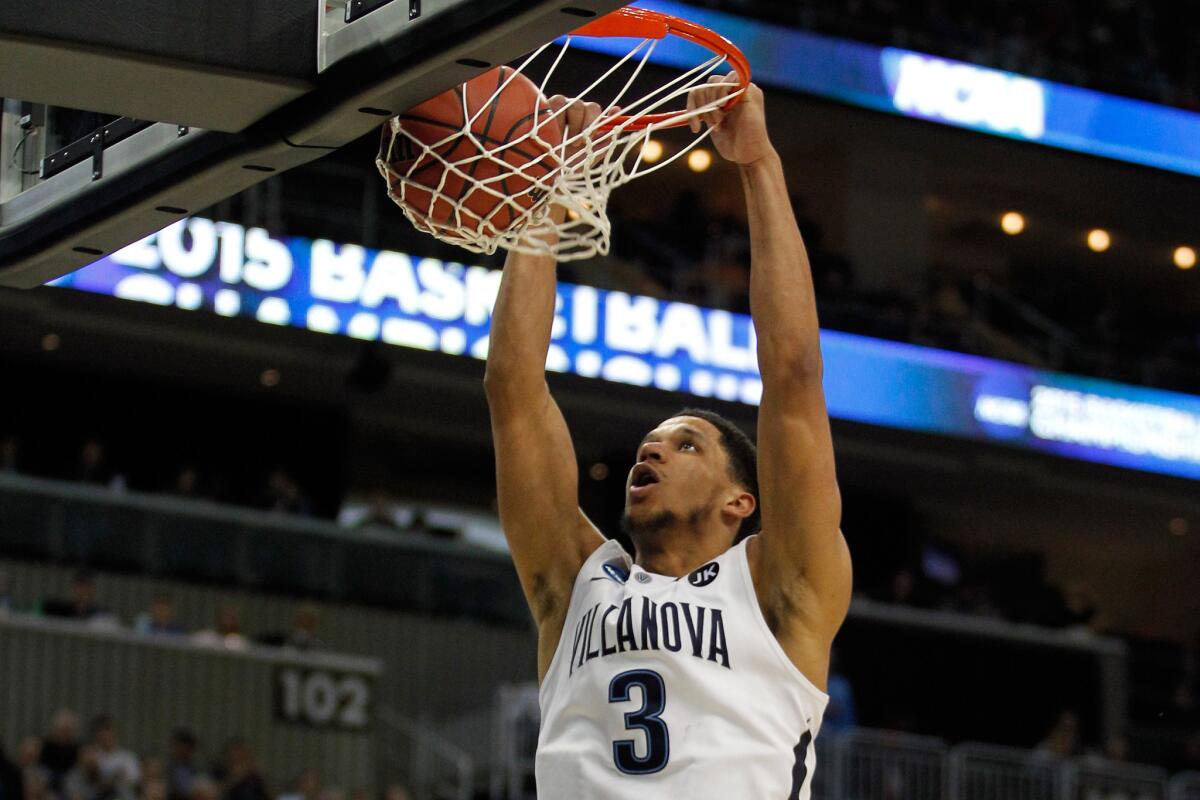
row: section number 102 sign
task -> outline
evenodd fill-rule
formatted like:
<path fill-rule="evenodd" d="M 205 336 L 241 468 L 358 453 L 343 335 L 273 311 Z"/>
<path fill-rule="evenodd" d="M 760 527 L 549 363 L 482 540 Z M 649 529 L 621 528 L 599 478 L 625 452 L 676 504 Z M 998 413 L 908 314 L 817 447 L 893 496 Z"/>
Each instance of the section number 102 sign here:
<path fill-rule="evenodd" d="M 331 670 L 290 667 L 280 667 L 276 672 L 276 718 L 284 722 L 326 728 L 363 731 L 369 728 L 373 710 L 373 685 L 371 679 L 363 675 L 339 673 Z"/>

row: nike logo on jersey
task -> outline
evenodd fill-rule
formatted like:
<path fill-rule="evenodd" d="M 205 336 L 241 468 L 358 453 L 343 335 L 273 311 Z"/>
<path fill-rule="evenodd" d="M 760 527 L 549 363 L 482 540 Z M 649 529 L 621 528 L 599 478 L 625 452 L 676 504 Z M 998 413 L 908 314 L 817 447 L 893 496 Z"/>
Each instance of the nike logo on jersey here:
<path fill-rule="evenodd" d="M 609 562 L 602 565 L 602 569 L 606 575 L 591 578 L 590 581 L 610 579 L 619 584 L 623 584 L 627 582 L 630 573 L 615 563 Z"/>

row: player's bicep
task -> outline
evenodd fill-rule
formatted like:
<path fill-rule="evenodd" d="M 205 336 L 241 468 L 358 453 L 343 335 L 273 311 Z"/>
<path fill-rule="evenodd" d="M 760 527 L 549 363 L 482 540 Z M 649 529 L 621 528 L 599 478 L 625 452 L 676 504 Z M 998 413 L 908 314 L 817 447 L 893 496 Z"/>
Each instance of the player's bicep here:
<path fill-rule="evenodd" d="M 823 395 L 818 387 L 792 386 L 766 387 L 759 409 L 758 466 L 762 515 L 764 576 L 782 595 L 801 595 L 801 601 L 794 604 L 796 613 L 807 618 L 815 627 L 837 629 L 845 615 L 851 591 L 851 570 L 849 553 L 840 530 L 842 504 L 837 479 L 830 427 Z"/>
<path fill-rule="evenodd" d="M 507 410 L 501 403 L 491 405 L 492 428 L 496 459 L 497 495 L 500 518 L 527 599 L 537 622 L 562 610 L 557 607 L 568 601 L 573 581 L 587 556 L 604 541 L 602 536 L 578 508 L 578 470 L 573 445 L 562 413 L 547 391 L 518 411 Z"/>

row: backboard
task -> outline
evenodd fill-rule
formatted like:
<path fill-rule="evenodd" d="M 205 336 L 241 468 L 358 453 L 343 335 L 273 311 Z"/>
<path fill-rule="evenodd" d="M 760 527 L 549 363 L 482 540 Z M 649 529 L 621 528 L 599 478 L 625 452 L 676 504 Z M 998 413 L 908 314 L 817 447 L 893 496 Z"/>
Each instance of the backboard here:
<path fill-rule="evenodd" d="M 383 119 L 622 6 L 621 0 L 370 0 L 258 0 L 254 3 L 212 3 L 207 0 L 83 0 L 69 4 L 0 4 L 0 96 L 5 97 L 0 130 L 0 285 L 27 288 L 41 285 L 281 171 L 318 158 L 374 129 Z M 68 109 L 95 111 L 94 126 L 78 127 L 81 115 Z"/>

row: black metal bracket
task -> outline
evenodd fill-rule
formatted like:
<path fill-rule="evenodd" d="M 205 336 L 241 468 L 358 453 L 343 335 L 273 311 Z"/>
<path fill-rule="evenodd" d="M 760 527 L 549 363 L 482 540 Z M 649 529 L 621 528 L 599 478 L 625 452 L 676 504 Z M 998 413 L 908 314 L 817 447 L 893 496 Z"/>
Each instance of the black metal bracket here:
<path fill-rule="evenodd" d="M 383 6 L 393 2 L 393 0 L 349 0 L 346 7 L 345 18 L 346 23 L 353 22 L 361 18 Z M 410 19 L 412 18 L 411 11 L 411 2 L 410 5 Z"/>
<path fill-rule="evenodd" d="M 150 121 L 121 117 L 99 128 L 61 149 L 43 158 L 39 172 L 39 178 L 44 180 L 90 158 L 93 162 L 92 179 L 99 180 L 103 175 L 103 153 L 104 149 L 154 124 Z"/>

